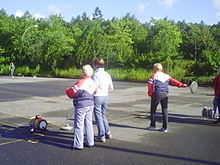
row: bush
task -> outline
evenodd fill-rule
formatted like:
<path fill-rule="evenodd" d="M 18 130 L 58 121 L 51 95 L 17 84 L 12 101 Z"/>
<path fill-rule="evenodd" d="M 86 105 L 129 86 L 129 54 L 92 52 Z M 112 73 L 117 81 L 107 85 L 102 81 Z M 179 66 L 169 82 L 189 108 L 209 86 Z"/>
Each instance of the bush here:
<path fill-rule="evenodd" d="M 106 71 L 111 75 L 113 79 L 118 80 L 124 80 L 125 78 L 125 70 L 121 69 L 110 69 Z"/>
<path fill-rule="evenodd" d="M 35 69 L 33 70 L 32 71 L 32 76 L 38 76 L 40 71 L 40 65 L 37 65 Z"/>
<path fill-rule="evenodd" d="M 185 78 L 181 81 L 184 83 L 189 85 L 194 81 L 196 81 L 196 78 L 192 76 L 190 77 L 183 77 Z"/>
<path fill-rule="evenodd" d="M 211 78 L 212 77 L 205 76 L 202 76 L 198 77 L 184 77 L 183 82 L 189 85 L 194 81 L 197 81 L 199 86 L 213 86 L 213 82 Z"/>
<path fill-rule="evenodd" d="M 54 69 L 53 72 L 54 76 L 58 77 L 67 78 L 78 78 L 82 77 L 82 70 L 80 69 L 72 68 L 68 68 L 70 69 L 65 70 L 67 69 Z"/>
<path fill-rule="evenodd" d="M 214 84 L 213 83 L 212 79 L 208 76 L 198 76 L 200 77 L 192 76 L 186 76 L 189 75 L 188 70 L 192 65 L 188 63 L 190 65 L 187 65 L 187 62 L 182 62 L 178 61 L 180 62 L 176 62 L 163 64 L 164 70 L 165 68 L 165 73 L 169 74 L 172 77 L 182 82 L 187 84 L 191 84 L 194 80 L 198 82 L 199 86 L 211 86 Z M 153 73 L 153 70 L 148 70 L 141 68 L 136 69 L 134 68 L 129 69 L 115 68 L 116 69 L 112 69 L 106 70 L 112 77 L 115 80 L 133 81 L 142 82 L 147 82 L 150 77 Z M 68 69 L 54 69 L 53 71 L 53 75 L 48 75 L 48 73 L 42 73 L 41 71 L 41 76 L 52 77 L 73 78 L 81 78 L 82 74 L 82 69 L 70 68 Z M 15 69 L 15 75 L 20 76 L 35 76 L 39 75 L 40 70 L 40 66 L 38 65 L 35 69 L 31 69 L 27 66 L 19 67 Z M 0 74 L 8 75 L 9 73 L 9 65 L 0 65 Z"/>
<path fill-rule="evenodd" d="M 23 66 L 21 67 L 15 68 L 15 75 L 20 76 L 32 76 L 32 73 L 35 71 L 31 70 L 28 66 Z"/>
<path fill-rule="evenodd" d="M 213 82 L 211 78 L 212 77 L 200 76 L 202 77 L 197 77 L 196 80 L 200 86 L 213 86 Z"/>
<path fill-rule="evenodd" d="M 9 65 L 0 65 L 0 74 L 5 75 L 9 75 Z"/>
<path fill-rule="evenodd" d="M 209 64 L 208 64 L 205 62 L 198 62 L 193 66 L 192 70 L 194 70 L 196 76 L 201 77 L 206 76 L 210 76 L 214 74 L 214 75 L 216 74 L 216 70 L 212 69 L 213 67 Z"/>
<path fill-rule="evenodd" d="M 124 69 L 118 68 L 120 69 L 111 69 L 106 71 L 111 75 L 114 80 L 122 80 L 135 81 L 146 82 L 148 80 L 152 73 L 152 71 L 148 71 L 144 69 L 138 68 L 140 69 Z"/>
<path fill-rule="evenodd" d="M 23 66 L 21 67 L 15 68 L 15 70 L 14 75 L 19 76 L 36 76 L 38 75 L 40 70 L 40 66 L 37 66 L 36 69 L 31 69 L 27 66 Z M 0 65 L 0 74 L 5 75 L 9 75 L 9 65 Z"/>
<path fill-rule="evenodd" d="M 176 67 L 176 68 L 169 72 L 168 74 L 175 79 L 179 81 L 185 80 L 184 79 L 184 78 L 186 74 L 186 70 L 185 70 L 180 67 Z"/>
<path fill-rule="evenodd" d="M 186 73 L 184 74 L 188 76 L 193 76 L 194 72 L 192 72 L 192 68 L 194 67 L 195 63 L 194 61 L 186 60 L 169 60 L 162 62 L 162 64 L 164 68 L 165 72 L 168 72 L 166 73 L 174 71 L 175 69 L 179 69 L 180 72 L 181 70 Z"/>

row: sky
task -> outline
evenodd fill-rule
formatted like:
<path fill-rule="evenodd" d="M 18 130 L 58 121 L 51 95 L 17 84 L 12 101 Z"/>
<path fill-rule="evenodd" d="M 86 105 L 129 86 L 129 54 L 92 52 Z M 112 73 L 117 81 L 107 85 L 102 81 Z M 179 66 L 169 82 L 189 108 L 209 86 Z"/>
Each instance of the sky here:
<path fill-rule="evenodd" d="M 96 7 L 99 7 L 102 12 L 104 19 L 110 19 L 114 17 L 121 18 L 128 13 L 134 14 L 136 18 L 143 23 L 149 22 L 151 18 L 162 19 L 166 17 L 171 20 L 178 21 L 182 21 L 184 20 L 188 23 L 199 23 L 203 20 L 207 24 L 211 25 L 216 24 L 220 21 L 220 0 L 0 0 L 0 10 L 1 8 L 5 9 L 8 15 L 14 15 L 21 18 L 25 11 L 29 11 L 33 17 L 38 18 L 45 18 L 52 14 L 60 14 L 66 21 L 70 21 L 72 17 L 76 17 L 84 12 L 86 12 L 88 16 L 92 16 Z"/>

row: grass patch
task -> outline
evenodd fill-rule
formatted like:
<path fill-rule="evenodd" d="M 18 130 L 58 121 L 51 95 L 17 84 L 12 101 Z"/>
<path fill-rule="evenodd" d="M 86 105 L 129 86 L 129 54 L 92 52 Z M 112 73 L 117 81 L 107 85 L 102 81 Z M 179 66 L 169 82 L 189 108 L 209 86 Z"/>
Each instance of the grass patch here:
<path fill-rule="evenodd" d="M 120 69 L 111 69 L 106 71 L 111 75 L 114 80 L 118 80 L 133 81 L 143 82 L 147 82 L 152 73 L 152 71 L 148 71 L 144 69 L 122 69 L 118 68 Z"/>
<path fill-rule="evenodd" d="M 29 69 L 29 67 L 25 66 L 21 67 L 19 67 L 15 69 L 15 75 L 18 76 L 33 76 L 35 75 L 49 77 L 72 78 L 77 78 L 77 79 L 82 77 L 82 71 L 83 70 L 74 68 L 64 69 L 57 69 L 53 70 L 53 75 L 41 72 L 40 71 L 40 67 L 38 66 L 34 69 Z M 133 69 L 135 68 L 128 69 L 116 68 L 114 69 L 105 70 L 112 76 L 113 81 L 114 80 L 126 81 L 143 82 L 147 82 L 150 77 L 153 73 L 153 70 L 148 70 L 140 68 L 138 69 Z M 198 82 L 199 86 L 213 86 L 213 82 L 211 78 L 206 76 L 194 77 L 196 76 L 189 76 L 187 75 L 187 71 L 177 65 L 173 68 L 168 70 L 167 71 L 166 73 L 177 80 L 187 84 L 191 84 L 191 82 L 196 81 Z M 0 74 L 4 75 L 8 75 L 9 73 L 9 65 L 1 65 L 1 67 Z"/>
<path fill-rule="evenodd" d="M 71 68 L 67 69 L 55 69 L 53 72 L 53 76 L 63 78 L 78 78 L 82 77 L 82 71 L 83 70 L 74 68 Z"/>

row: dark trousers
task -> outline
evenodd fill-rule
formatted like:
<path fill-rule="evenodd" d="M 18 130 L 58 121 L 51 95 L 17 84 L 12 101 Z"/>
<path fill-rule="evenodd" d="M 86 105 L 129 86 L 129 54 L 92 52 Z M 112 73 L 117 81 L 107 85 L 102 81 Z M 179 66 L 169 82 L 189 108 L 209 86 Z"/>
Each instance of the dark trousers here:
<path fill-rule="evenodd" d="M 156 123 L 156 112 L 158 104 L 160 103 L 161 105 L 163 117 L 163 128 L 166 129 L 167 129 L 168 119 L 168 99 L 167 94 L 153 94 L 153 96 L 151 98 L 151 122 L 150 126 L 156 126 L 155 121 Z"/>

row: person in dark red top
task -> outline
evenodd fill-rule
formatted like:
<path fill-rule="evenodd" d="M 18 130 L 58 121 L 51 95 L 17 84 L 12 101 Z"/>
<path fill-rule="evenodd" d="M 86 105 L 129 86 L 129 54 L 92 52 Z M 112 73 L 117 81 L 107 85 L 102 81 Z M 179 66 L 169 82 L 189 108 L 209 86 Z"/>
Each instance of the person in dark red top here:
<path fill-rule="evenodd" d="M 220 123 L 220 72 L 218 72 L 218 76 L 217 74 L 216 78 L 213 79 L 214 85 L 214 90 L 215 98 L 217 105 L 219 114 L 219 118 L 213 123 Z"/>
<path fill-rule="evenodd" d="M 167 132 L 168 114 L 168 109 L 167 111 L 168 103 L 168 99 L 167 94 L 169 93 L 169 89 L 168 86 L 171 85 L 179 87 L 186 87 L 187 85 L 182 83 L 178 81 L 166 74 L 162 72 L 163 69 L 161 64 L 160 63 L 156 63 L 155 65 L 154 63 L 154 73 L 151 77 L 148 82 L 148 94 L 151 98 L 151 122 L 150 127 L 146 128 L 149 130 L 156 130 L 156 123 L 155 125 L 156 119 L 156 110 L 159 103 L 161 103 L 163 118 L 163 126 L 160 130 L 160 131 L 165 132 Z"/>

